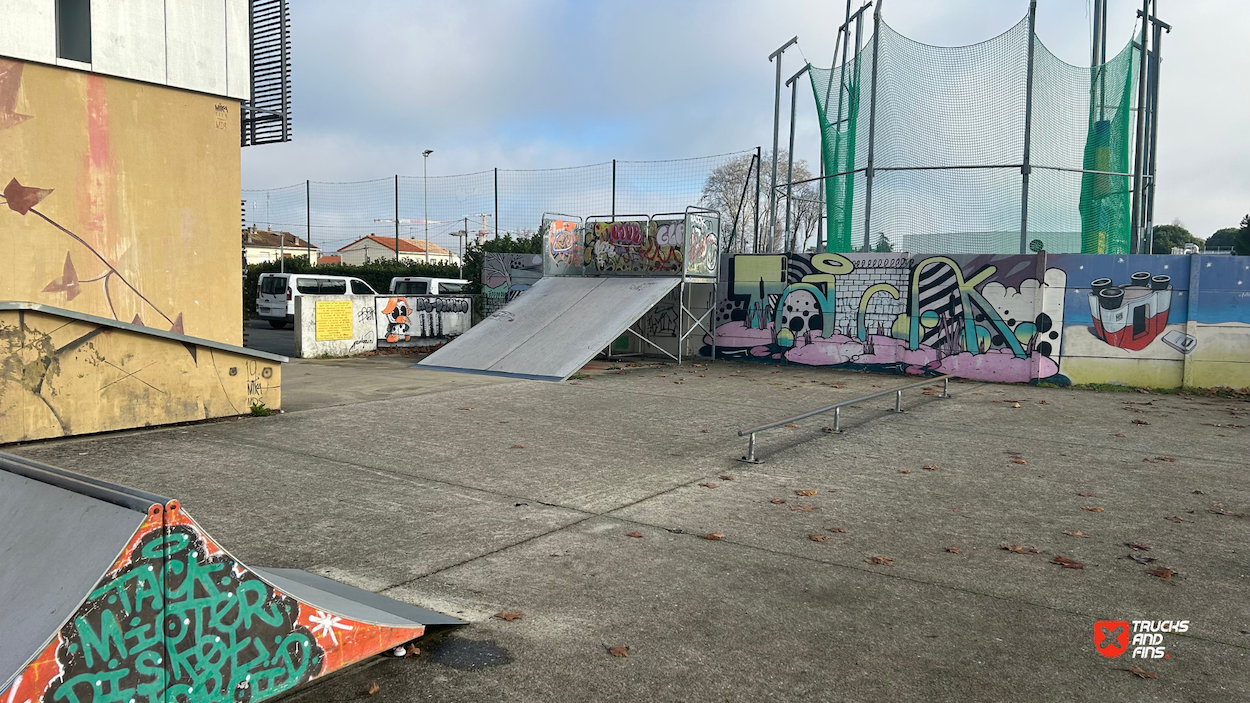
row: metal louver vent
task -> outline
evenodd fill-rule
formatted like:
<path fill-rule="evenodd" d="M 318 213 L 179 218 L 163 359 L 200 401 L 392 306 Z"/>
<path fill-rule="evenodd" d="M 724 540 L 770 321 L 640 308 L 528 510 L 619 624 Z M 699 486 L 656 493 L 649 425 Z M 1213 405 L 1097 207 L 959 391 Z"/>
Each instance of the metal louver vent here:
<path fill-rule="evenodd" d="M 241 146 L 246 146 L 291 141 L 291 59 L 290 18 L 287 0 L 249 0 L 250 58 L 251 73 L 250 100 L 242 102 Z"/>

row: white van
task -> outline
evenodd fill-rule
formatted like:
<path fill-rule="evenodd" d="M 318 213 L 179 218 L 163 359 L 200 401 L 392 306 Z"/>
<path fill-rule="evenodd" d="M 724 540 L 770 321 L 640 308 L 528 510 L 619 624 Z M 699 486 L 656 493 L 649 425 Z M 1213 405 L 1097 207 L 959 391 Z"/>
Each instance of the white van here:
<path fill-rule="evenodd" d="M 396 277 L 391 280 L 389 293 L 399 295 L 443 295 L 463 293 L 469 281 L 464 279 L 456 279 L 425 277 Z"/>
<path fill-rule="evenodd" d="M 257 295 L 256 312 L 261 319 L 267 320 L 274 329 L 281 329 L 289 322 L 294 322 L 294 298 L 301 295 L 374 295 L 378 294 L 365 281 L 353 277 L 280 273 L 262 273 L 259 278 Z"/>

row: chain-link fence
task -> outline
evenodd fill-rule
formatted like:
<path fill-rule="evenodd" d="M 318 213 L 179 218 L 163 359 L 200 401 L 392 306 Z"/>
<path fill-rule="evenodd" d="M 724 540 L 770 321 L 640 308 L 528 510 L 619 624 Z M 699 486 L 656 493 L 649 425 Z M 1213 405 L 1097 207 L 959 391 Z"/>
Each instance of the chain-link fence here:
<path fill-rule="evenodd" d="M 440 247 L 459 256 L 465 231 L 470 241 L 505 234 L 527 235 L 539 229 L 543 212 L 559 212 L 578 216 L 646 214 L 681 212 L 691 204 L 721 209 L 726 233 L 731 229 L 733 216 L 741 206 L 740 193 L 754 200 L 757 188 L 754 182 L 756 148 L 745 151 L 686 159 L 655 161 L 616 161 L 566 168 L 527 170 L 498 169 L 448 176 L 402 176 L 355 182 L 307 182 L 275 189 L 248 189 L 243 191 L 243 224 L 264 230 L 285 231 L 303 238 L 325 255 L 373 235 L 383 242 L 367 240 L 355 248 L 364 248 L 367 261 L 395 257 L 394 236 L 416 241 L 422 252 L 427 236 L 432 254 Z M 754 228 L 754 220 L 739 227 Z M 406 255 L 413 250 L 401 245 Z M 742 241 L 754 239 L 749 233 Z"/>

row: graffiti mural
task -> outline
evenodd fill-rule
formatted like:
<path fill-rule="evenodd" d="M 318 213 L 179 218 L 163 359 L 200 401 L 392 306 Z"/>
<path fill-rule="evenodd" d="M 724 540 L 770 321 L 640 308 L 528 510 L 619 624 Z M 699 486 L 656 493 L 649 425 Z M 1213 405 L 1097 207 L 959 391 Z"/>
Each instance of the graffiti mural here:
<path fill-rule="evenodd" d="M 820 253 L 812 255 L 741 255 L 731 258 L 726 298 L 720 301 L 717 317 L 718 355 L 725 358 L 752 358 L 819 366 L 841 365 L 924 375 L 953 373 L 972 378 L 1018 381 L 1040 378 L 1060 382 L 1057 320 L 1062 320 L 1063 296 L 1043 299 L 1038 292 L 1045 287 L 1064 288 L 1064 271 L 1048 268 L 1038 277 L 1034 257 L 939 256 L 914 259 L 906 255 Z"/>
<path fill-rule="evenodd" d="M 544 251 L 550 271 L 553 275 L 567 275 L 571 273 L 580 273 L 583 255 L 582 229 L 580 223 L 570 220 L 544 219 L 540 227 L 540 232 L 544 246 Z"/>
<path fill-rule="evenodd" d="M 514 299 L 534 284 L 542 275 L 542 256 L 534 254 L 486 253 L 484 258 L 481 283 L 485 314 L 489 315 Z"/>
<path fill-rule="evenodd" d="M 716 276 L 719 259 L 719 220 L 715 217 L 693 213 L 688 215 L 685 225 L 688 231 L 686 239 L 686 273 L 692 276 L 711 277 Z"/>
<path fill-rule="evenodd" d="M 471 299 L 465 297 L 431 296 L 376 297 L 377 341 L 380 347 L 385 344 L 397 345 L 422 339 L 427 343 L 432 340 L 456 336 L 468 331 L 470 324 Z"/>
<path fill-rule="evenodd" d="M 638 221 L 600 222 L 588 223 L 585 228 L 584 263 L 587 273 L 672 273 L 681 271 L 683 262 L 683 246 L 685 239 L 685 220 L 663 221 L 636 220 Z"/>
<path fill-rule="evenodd" d="M 125 550 L 47 647 L 17 677 L 0 700 L 51 703 L 163 703 L 167 701 L 260 701 L 423 634 L 423 628 L 392 628 L 356 621 L 314 608 L 278 590 L 225 552 L 173 501 L 165 510 L 155 504 Z"/>

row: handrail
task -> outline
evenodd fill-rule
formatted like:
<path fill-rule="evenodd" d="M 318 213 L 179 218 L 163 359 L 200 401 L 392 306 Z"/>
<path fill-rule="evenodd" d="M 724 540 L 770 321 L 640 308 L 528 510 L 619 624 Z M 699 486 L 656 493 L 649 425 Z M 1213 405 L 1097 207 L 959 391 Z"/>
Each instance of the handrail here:
<path fill-rule="evenodd" d="M 840 409 L 844 406 L 894 393 L 896 397 L 894 412 L 902 413 L 902 391 L 931 384 L 939 380 L 943 381 L 943 391 L 940 398 L 950 398 L 949 389 L 949 380 L 957 376 L 951 373 L 914 383 L 847 400 L 772 422 L 738 431 L 738 436 L 749 436 L 748 453 L 738 460 L 749 463 L 762 463 L 755 455 L 755 433 L 793 423 L 831 410 L 835 412 L 833 431 L 840 433 Z"/>

